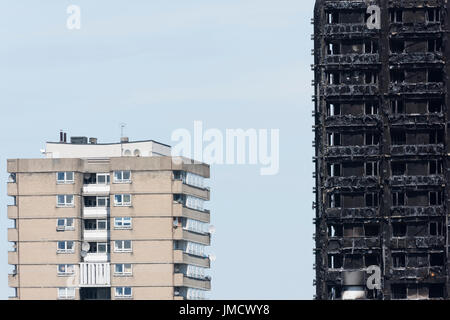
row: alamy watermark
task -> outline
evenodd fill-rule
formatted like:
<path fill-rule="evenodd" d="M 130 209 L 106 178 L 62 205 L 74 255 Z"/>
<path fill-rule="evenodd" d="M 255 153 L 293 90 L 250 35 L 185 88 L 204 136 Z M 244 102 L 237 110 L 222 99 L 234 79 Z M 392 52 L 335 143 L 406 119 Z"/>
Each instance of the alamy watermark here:
<path fill-rule="evenodd" d="M 183 157 L 214 165 L 260 165 L 260 175 L 276 175 L 279 171 L 279 140 L 280 134 L 279 129 L 227 129 L 223 132 L 216 128 L 204 129 L 202 121 L 194 121 L 193 135 L 188 129 L 182 128 L 173 131 L 171 137 L 172 141 L 176 143 L 172 149 L 172 157 Z"/>
<path fill-rule="evenodd" d="M 72 30 L 77 30 L 81 29 L 81 9 L 79 6 L 75 5 L 71 5 L 69 6 L 68 6 L 66 11 L 69 16 L 67 19 L 66 23 L 67 29 Z"/>

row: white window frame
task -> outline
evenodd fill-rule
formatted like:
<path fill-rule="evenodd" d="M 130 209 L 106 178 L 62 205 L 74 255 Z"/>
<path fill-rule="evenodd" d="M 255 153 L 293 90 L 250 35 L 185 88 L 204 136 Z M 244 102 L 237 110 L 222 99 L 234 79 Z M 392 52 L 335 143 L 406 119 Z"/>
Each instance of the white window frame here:
<path fill-rule="evenodd" d="M 73 241 L 57 241 L 57 253 L 67 254 L 68 253 L 74 253 L 75 251 L 75 242 Z M 59 247 L 59 243 L 63 243 L 65 244 L 65 248 L 64 249 L 60 249 Z M 72 243 L 72 249 L 68 249 L 68 243 Z"/>
<path fill-rule="evenodd" d="M 114 183 L 132 183 L 131 170 L 117 170 L 113 172 L 114 179 Z M 123 178 L 124 174 L 124 172 L 129 172 L 129 179 L 125 179 Z M 120 174 L 120 178 L 116 176 L 116 174 Z"/>
<path fill-rule="evenodd" d="M 132 298 L 132 293 L 133 295 L 132 288 L 133 287 L 115 287 L 114 289 L 114 293 L 116 298 Z M 128 295 L 125 294 L 125 290 L 128 289 L 130 290 L 130 294 Z M 118 290 L 120 290 L 123 292 L 118 292 Z"/>
<path fill-rule="evenodd" d="M 71 231 L 75 230 L 74 222 L 74 218 L 58 218 L 57 221 L 57 227 L 56 225 L 57 230 L 64 231 Z M 67 225 L 68 220 L 70 220 L 72 221 L 72 225 L 70 226 Z M 61 220 L 65 222 L 64 223 L 62 226 L 58 224 Z"/>
<path fill-rule="evenodd" d="M 132 201 L 131 197 L 132 198 L 131 194 L 115 194 L 114 197 L 114 206 L 123 207 L 127 207 L 131 206 Z M 128 196 L 127 195 L 130 197 L 130 201 L 128 202 L 124 202 L 124 196 Z M 120 196 L 122 201 L 118 202 L 116 196 Z"/>
<path fill-rule="evenodd" d="M 74 196 L 74 195 L 69 194 L 65 194 L 63 195 L 61 194 L 56 196 L 57 207 L 61 208 L 68 207 L 75 207 Z M 59 197 L 62 196 L 64 197 L 64 203 L 60 203 L 59 201 Z M 70 196 L 72 197 L 72 200 L 69 204 L 67 201 L 67 197 Z"/>
<path fill-rule="evenodd" d="M 110 174 L 108 173 L 96 173 L 96 184 L 99 185 L 109 185 L 110 183 Z M 99 177 L 105 177 L 105 182 L 103 183 L 99 183 Z"/>
<path fill-rule="evenodd" d="M 57 291 L 58 299 L 68 300 L 72 300 L 75 299 L 76 294 L 75 293 L 75 288 L 73 287 L 66 287 L 64 288 L 57 288 Z M 63 294 L 60 293 L 64 292 L 63 293 Z"/>
<path fill-rule="evenodd" d="M 115 240 L 114 243 L 114 252 L 121 253 L 126 253 L 131 252 L 133 251 L 132 242 L 131 240 Z M 130 243 L 130 248 L 125 248 L 124 244 L 125 244 L 126 241 L 129 241 Z M 116 245 L 120 242 L 121 244 L 121 248 Z"/>
<path fill-rule="evenodd" d="M 132 268 L 132 264 L 130 263 L 122 263 L 118 264 L 115 264 L 114 269 L 114 275 L 117 276 L 132 276 L 133 272 Z M 117 271 L 117 266 L 122 266 L 122 272 Z M 126 265 L 129 265 L 129 268 L 125 268 Z M 129 271 L 125 271 L 128 269 L 129 269 Z"/>
<path fill-rule="evenodd" d="M 132 218 L 130 217 L 115 217 L 114 220 L 114 229 L 121 230 L 128 230 L 132 229 Z M 129 225 L 124 225 L 125 220 L 126 221 L 129 221 Z M 118 225 L 118 223 L 121 223 L 121 225 Z"/>
<path fill-rule="evenodd" d="M 67 276 L 74 275 L 75 273 L 75 265 L 73 264 L 58 264 L 57 266 L 57 270 L 58 276 Z M 65 271 L 63 272 L 60 271 L 60 266 L 64 266 Z"/>
<path fill-rule="evenodd" d="M 71 171 L 59 171 L 61 172 L 56 172 L 56 178 L 57 184 L 74 184 L 75 182 L 75 172 Z M 64 180 L 59 180 L 59 177 L 58 177 L 60 173 L 63 173 L 64 175 Z M 70 173 L 72 174 L 72 179 L 67 179 L 67 174 Z"/>

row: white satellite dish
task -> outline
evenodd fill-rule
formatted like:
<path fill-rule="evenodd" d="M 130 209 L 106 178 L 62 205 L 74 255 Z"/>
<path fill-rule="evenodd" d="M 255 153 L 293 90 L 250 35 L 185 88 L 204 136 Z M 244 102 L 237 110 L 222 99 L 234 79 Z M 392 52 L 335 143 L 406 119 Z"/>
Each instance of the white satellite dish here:
<path fill-rule="evenodd" d="M 210 225 L 208 230 L 210 234 L 214 234 L 216 231 L 216 227 L 214 225 Z"/>
<path fill-rule="evenodd" d="M 87 251 L 82 250 L 80 254 L 82 258 L 85 258 L 87 255 Z"/>
<path fill-rule="evenodd" d="M 212 254 L 211 255 L 210 253 L 209 258 L 212 262 L 216 261 L 216 256 Z"/>
<path fill-rule="evenodd" d="M 81 246 L 82 251 L 84 251 L 88 252 L 90 248 L 90 244 L 89 243 L 85 241 L 85 242 L 82 243 L 82 248 Z"/>

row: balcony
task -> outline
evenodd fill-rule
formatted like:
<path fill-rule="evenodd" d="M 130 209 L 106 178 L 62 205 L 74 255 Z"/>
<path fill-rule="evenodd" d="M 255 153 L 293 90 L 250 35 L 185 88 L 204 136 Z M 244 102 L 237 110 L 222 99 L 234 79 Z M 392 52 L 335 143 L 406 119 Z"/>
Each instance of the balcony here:
<path fill-rule="evenodd" d="M 347 66 L 356 66 L 360 67 L 367 66 L 372 66 L 376 64 L 380 63 L 379 58 L 379 54 L 341 54 L 337 55 L 328 55 L 324 57 L 324 64 L 327 66 L 334 66 L 338 67 Z"/>
<path fill-rule="evenodd" d="M 431 279 L 431 273 L 434 273 L 433 279 L 440 278 L 445 278 L 446 275 L 444 271 L 443 267 L 422 267 L 418 268 L 412 267 L 408 267 L 406 268 L 397 268 L 391 270 L 392 274 L 396 279 L 409 280 L 416 280 Z"/>
<path fill-rule="evenodd" d="M 111 285 L 110 267 L 110 263 L 80 263 L 80 287 L 107 287 Z"/>
<path fill-rule="evenodd" d="M 17 274 L 8 274 L 8 286 L 14 288 L 15 288 L 19 287 L 18 278 L 19 278 Z"/>
<path fill-rule="evenodd" d="M 325 152 L 325 156 L 331 158 L 335 157 L 342 158 L 348 158 L 352 159 L 355 157 L 361 157 L 380 156 L 380 150 L 379 146 L 339 146 L 335 147 L 326 147 Z"/>
<path fill-rule="evenodd" d="M 445 180 L 443 175 L 429 175 L 425 176 L 393 176 L 389 179 L 389 183 L 391 187 L 412 187 L 416 188 L 420 187 L 441 186 L 445 185 Z"/>
<path fill-rule="evenodd" d="M 340 238 L 329 238 L 328 249 L 331 251 L 344 249 L 359 249 L 376 248 L 380 246 L 381 242 L 379 237 L 369 237 L 347 238 L 344 237 Z"/>
<path fill-rule="evenodd" d="M 391 207 L 391 217 L 418 217 L 439 216 L 445 216 L 445 211 L 443 206 L 398 206 L 396 207 Z"/>
<path fill-rule="evenodd" d="M 442 82 L 428 82 L 426 83 L 393 83 L 389 84 L 389 93 L 396 95 L 400 94 L 411 95 L 425 95 L 436 94 L 436 95 L 444 93 L 444 86 Z"/>
<path fill-rule="evenodd" d="M 17 242 L 18 240 L 18 230 L 15 228 L 8 228 L 8 241 L 13 242 Z"/>
<path fill-rule="evenodd" d="M 17 265 L 18 263 L 18 252 L 16 251 L 8 251 L 8 264 L 13 265 Z"/>
<path fill-rule="evenodd" d="M 209 210 L 207 210 L 201 211 L 185 207 L 182 203 L 174 203 L 173 206 L 173 216 L 176 217 L 182 217 L 197 220 L 208 223 L 210 222 L 210 214 Z"/>
<path fill-rule="evenodd" d="M 18 194 L 18 190 L 17 183 L 12 182 L 8 182 L 7 185 L 7 195 L 10 196 L 17 196 Z"/>
<path fill-rule="evenodd" d="M 409 38 L 423 38 L 424 36 L 436 34 L 443 32 L 443 30 L 440 22 L 429 22 L 425 23 L 390 23 L 390 29 L 391 37 L 394 38 L 400 36 L 406 36 Z"/>
<path fill-rule="evenodd" d="M 85 241 L 106 241 L 108 238 L 108 230 L 86 230 L 86 228 L 83 232 L 83 237 Z"/>
<path fill-rule="evenodd" d="M 110 208 L 108 207 L 84 207 L 83 210 L 83 218 L 106 218 L 109 216 Z"/>
<path fill-rule="evenodd" d="M 368 29 L 366 23 L 339 23 L 335 24 L 329 24 L 324 26 L 324 32 L 323 34 L 325 38 L 330 39 L 354 39 L 359 38 L 359 39 L 373 36 L 378 34 L 381 30 L 372 29 Z"/>
<path fill-rule="evenodd" d="M 13 205 L 8 205 L 7 210 L 7 215 L 8 219 L 17 219 L 18 217 L 18 207 Z"/>
<path fill-rule="evenodd" d="M 176 273 L 174 276 L 174 285 L 177 287 L 186 287 L 203 290 L 210 290 L 211 288 L 211 281 L 209 280 L 203 280 L 190 278 L 180 273 Z"/>
<path fill-rule="evenodd" d="M 359 176 L 349 176 L 347 177 L 331 177 L 326 180 L 325 184 L 325 188 L 329 188 L 341 190 L 352 191 L 364 189 L 369 189 L 380 188 L 380 177 L 370 176 L 363 177 Z"/>
<path fill-rule="evenodd" d="M 349 127 L 347 128 L 364 127 L 364 128 L 371 127 L 382 127 L 382 120 L 381 116 L 377 115 L 365 115 L 361 116 L 347 115 L 341 115 L 339 116 L 332 116 L 326 117 L 325 122 L 325 126 L 330 128 L 337 127 L 344 128 Z"/>
<path fill-rule="evenodd" d="M 445 245 L 445 238 L 442 236 L 429 236 L 427 237 L 393 237 L 390 241 L 390 245 L 391 249 L 417 249 L 438 248 L 443 248 Z"/>
<path fill-rule="evenodd" d="M 443 57 L 443 53 L 420 52 L 413 52 L 415 53 L 410 53 L 390 54 L 389 64 L 405 65 L 410 64 L 444 64 Z"/>
<path fill-rule="evenodd" d="M 108 262 L 110 257 L 108 253 L 87 253 L 86 257 L 84 257 L 84 262 Z"/>
<path fill-rule="evenodd" d="M 209 258 L 204 258 L 192 255 L 191 255 L 180 250 L 174 250 L 174 262 L 178 264 L 186 264 L 193 265 L 201 267 L 209 268 L 210 266 L 210 262 Z"/>
<path fill-rule="evenodd" d="M 321 92 L 320 93 L 329 97 L 334 96 L 340 97 L 341 96 L 345 96 L 349 97 L 356 96 L 371 96 L 379 94 L 379 90 L 377 85 L 373 84 L 339 84 L 337 85 L 329 85 L 320 88 Z"/>
<path fill-rule="evenodd" d="M 437 155 L 443 155 L 445 152 L 443 144 L 429 144 L 427 145 L 392 145 L 390 150 L 392 156 L 416 156 Z"/>
<path fill-rule="evenodd" d="M 405 114 L 389 115 L 389 121 L 392 127 L 404 127 L 413 129 L 418 128 L 442 127 L 445 125 L 443 113 L 432 113 L 428 114 Z"/>
<path fill-rule="evenodd" d="M 202 234 L 189 231 L 184 229 L 180 227 L 177 227 L 174 231 L 174 240 L 184 240 L 198 243 L 209 246 L 211 238 L 209 234 Z"/>
<path fill-rule="evenodd" d="M 210 191 L 207 189 L 198 188 L 184 183 L 183 182 L 182 180 L 176 180 L 172 181 L 172 193 L 181 194 L 185 194 L 194 196 L 206 200 L 210 200 Z"/>
<path fill-rule="evenodd" d="M 83 195 L 109 195 L 110 191 L 110 185 L 108 184 L 86 184 L 84 185 L 83 186 Z"/>
<path fill-rule="evenodd" d="M 329 208 L 325 210 L 325 213 L 328 219 L 374 219 L 379 217 L 379 212 L 377 208 L 367 207 L 361 208 Z"/>

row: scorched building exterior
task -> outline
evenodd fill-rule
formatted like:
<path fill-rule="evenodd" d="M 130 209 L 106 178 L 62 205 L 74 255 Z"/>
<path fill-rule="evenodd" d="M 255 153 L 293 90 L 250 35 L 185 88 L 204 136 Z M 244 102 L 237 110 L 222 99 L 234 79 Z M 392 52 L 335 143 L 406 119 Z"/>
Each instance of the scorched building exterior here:
<path fill-rule="evenodd" d="M 448 95 L 449 55 L 450 49 L 448 40 L 449 16 L 447 1 L 435 0 L 424 1 L 402 0 L 357 1 L 317 0 L 314 21 L 315 127 L 316 198 L 314 203 L 316 232 L 315 237 L 316 299 L 448 299 L 448 221 L 447 216 L 449 193 Z M 380 270 L 380 289 L 370 289 L 366 283 L 371 274 L 366 272 L 369 266 L 378 266 Z"/>

